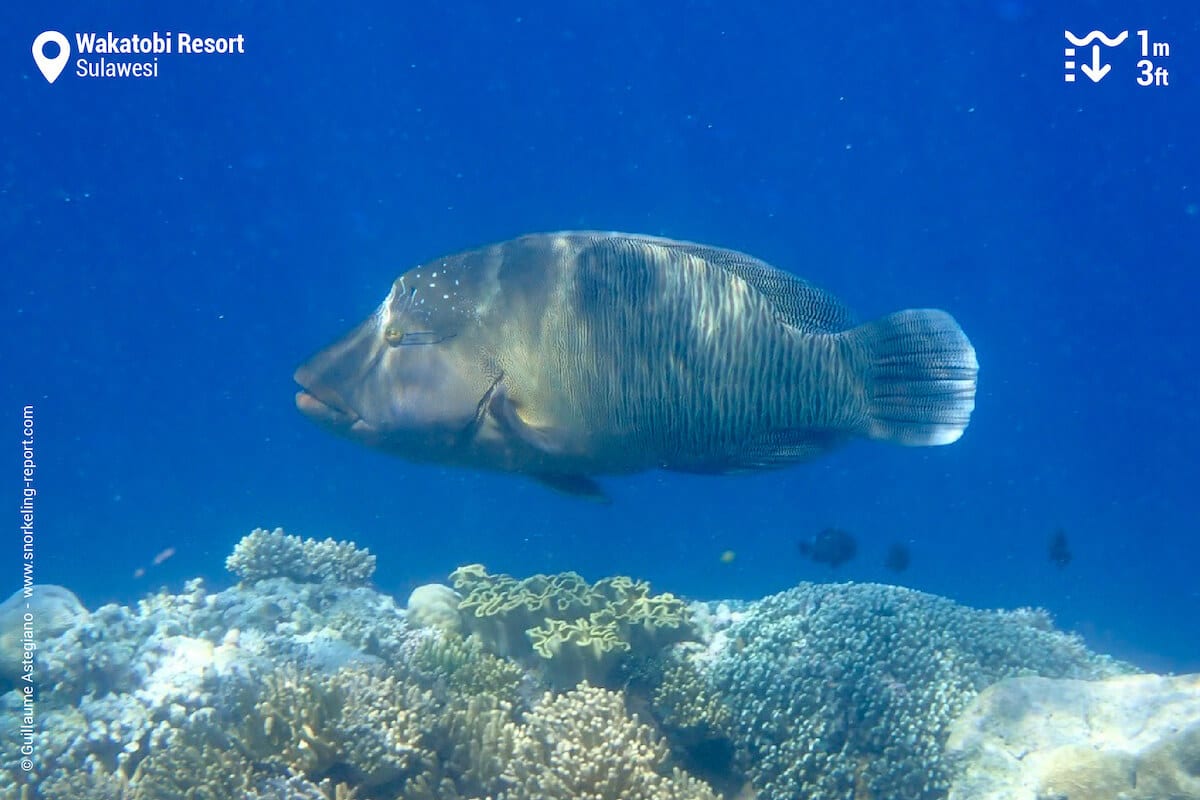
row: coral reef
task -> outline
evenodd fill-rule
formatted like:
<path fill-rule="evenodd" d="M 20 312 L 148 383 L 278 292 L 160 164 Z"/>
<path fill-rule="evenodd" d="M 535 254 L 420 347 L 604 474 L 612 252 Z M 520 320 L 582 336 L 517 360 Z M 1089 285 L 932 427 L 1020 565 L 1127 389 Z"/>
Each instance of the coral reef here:
<path fill-rule="evenodd" d="M 1042 612 L 979 612 L 936 597 L 885 585 L 804 585 L 758 602 L 685 603 L 625 577 L 589 583 L 575 573 L 517 579 L 469 565 L 454 572 L 454 585 L 415 593 L 407 613 L 368 584 L 375 558 L 351 544 L 307 540 L 259 530 L 244 539 L 228 561 L 242 580 L 221 592 L 190 580 L 179 594 L 159 592 L 130 607 L 110 605 L 70 619 L 61 633 L 36 644 L 38 726 L 21 732 L 22 693 L 0 695 L 0 800 L 235 798 L 250 800 L 678 800 L 900 797 L 931 800 L 951 788 L 952 760 L 942 749 L 952 720 L 986 686 L 1013 675 L 1095 679 L 1130 671 L 1055 631 Z M 1063 786 L 1088 786 L 1096 797 L 1193 796 L 1200 735 L 1194 712 L 1146 747 L 1079 756 L 1089 742 L 1065 742 L 1058 761 L 1049 758 L 1033 790 L 1038 800 L 1075 799 Z M 22 740 L 33 752 L 29 771 L 16 769 Z M 1126 766 L 1138 771 L 1138 786 L 1123 785 Z"/>
<path fill-rule="evenodd" d="M 375 571 L 376 557 L 350 542 L 340 542 L 330 539 L 319 541 L 288 535 L 280 528 L 273 530 L 257 529 L 240 541 L 226 561 L 226 568 L 248 584 L 271 578 L 287 578 L 298 583 L 333 583 L 345 586 L 367 585 Z"/>
<path fill-rule="evenodd" d="M 33 737 L 33 768 L 27 775 L 0 768 L 0 782 L 21 797 L 52 799 L 82 797 L 133 800 L 230 797 L 344 800 L 437 797 L 532 798 L 545 764 L 519 762 L 556 753 L 560 782 L 574 769 L 576 787 L 583 787 L 595 766 L 583 757 L 558 752 L 530 710 L 545 687 L 532 673 L 486 649 L 478 636 L 463 637 L 447 625 L 413 629 L 391 598 L 363 585 L 375 563 L 354 545 L 332 545 L 259 530 L 242 540 L 228 562 L 242 580 L 226 591 L 210 592 L 201 580 L 190 581 L 178 595 L 160 591 L 130 608 L 111 604 L 77 619 L 59 636 L 39 644 L 37 655 L 42 688 L 40 728 Z M 665 746 L 657 739 L 653 774 L 621 766 L 658 792 L 629 797 L 683 797 L 670 787 L 702 787 L 668 769 Z M 15 715 L 4 715 L 5 740 L 0 746 L 5 765 L 17 763 Z M 639 613 L 645 590 L 627 582 L 628 611 L 654 623 L 654 605 Z M 17 710 L 20 696 L 9 692 L 4 706 Z M 611 707 L 612 725 L 632 725 Z M 444 605 L 450 589 L 443 587 L 433 595 Z M 642 726 L 635 743 L 654 735 Z M 630 759 L 607 743 L 615 760 Z M 522 770 L 523 790 L 509 771 Z M 33 778 L 22 796 L 19 781 Z M 547 697 L 537 707 L 556 708 Z M 617 785 L 615 772 L 602 785 Z"/>
<path fill-rule="evenodd" d="M 701 668 L 685 658 L 672 658 L 663 668 L 661 677 L 653 689 L 651 697 L 656 716 L 664 726 L 700 738 L 724 737 L 730 729 L 732 719 L 731 710 L 723 698 L 714 691 Z"/>
<path fill-rule="evenodd" d="M 943 797 L 950 784 L 950 771 L 941 751 L 951 722 L 980 689 L 1004 677 L 1019 674 L 1099 678 L 1128 669 L 1089 653 L 1079 640 L 1053 631 L 1046 616 L 1030 611 L 1005 613 L 970 609 L 941 598 L 898 587 L 870 584 L 804 584 L 763 600 L 728 630 L 728 643 L 713 663 L 710 680 L 734 712 L 734 738 L 760 798 L 803 797 L 813 800 L 867 796 L 921 799 Z"/>
<path fill-rule="evenodd" d="M 147 597 L 131 608 L 109 604 L 80 619 L 57 637 L 39 641 L 37 655 L 40 725 L 32 740 L 34 777 L 67 785 L 89 780 L 104 783 L 104 773 L 132 782 L 136 770 L 165 734 L 194 723 L 232 730 L 229 696 L 235 688 L 255 681 L 270 686 L 265 676 L 298 664 L 314 683 L 325 686 L 340 669 L 377 667 L 412 650 L 412 635 L 393 599 L 364 586 L 345 586 L 341 578 L 365 579 L 373 562 L 351 545 L 332 549 L 301 540 L 300 550 L 336 561 L 335 565 L 309 563 L 306 574 L 328 576 L 322 583 L 299 583 L 287 577 L 264 578 L 214 594 L 199 580 L 190 581 L 178 595 L 162 592 Z M 15 735 L 0 744 L 0 755 L 11 765 L 16 756 L 5 748 L 18 740 Z M 382 768 L 369 765 L 355 774 L 365 782 Z M 349 770 L 371 760 L 365 752 L 360 759 L 346 758 Z M 363 748 L 372 745 L 370 738 L 358 737 Z M 343 728 L 332 737 L 341 740 Z"/>
<path fill-rule="evenodd" d="M 603 579 L 591 585 L 575 572 L 534 576 L 520 580 L 504 574 L 489 574 L 481 564 L 459 567 L 449 578 L 463 596 L 458 608 L 467 630 L 476 634 L 497 655 L 529 661 L 534 656 L 551 684 L 564 689 L 585 680 L 608 686 L 614 681 L 615 669 L 628 654 L 647 655 L 665 646 L 696 637 L 685 603 L 668 593 L 650 596 L 648 583 L 621 576 Z"/>

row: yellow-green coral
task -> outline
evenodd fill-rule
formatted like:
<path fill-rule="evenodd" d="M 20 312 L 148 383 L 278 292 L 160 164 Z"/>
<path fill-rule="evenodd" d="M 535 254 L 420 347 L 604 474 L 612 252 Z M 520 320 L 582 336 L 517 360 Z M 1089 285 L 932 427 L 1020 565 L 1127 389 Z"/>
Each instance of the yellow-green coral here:
<path fill-rule="evenodd" d="M 540 625 L 528 631 L 534 653 L 544 660 L 547 679 L 555 686 L 564 687 L 573 686 L 586 679 L 598 684 L 605 681 L 619 662 L 622 655 L 630 651 L 631 645 L 622 638 L 621 628 L 609 611 L 595 612 L 587 618 L 570 621 L 558 619 L 547 619 Z"/>
<path fill-rule="evenodd" d="M 615 665 L 628 653 L 647 654 L 667 644 L 695 637 L 684 601 L 669 594 L 649 595 L 649 583 L 622 576 L 605 578 L 591 585 L 574 571 L 553 575 L 537 575 L 521 580 L 503 574 L 491 575 L 479 564 L 463 566 L 450 575 L 455 588 L 464 596 L 458 607 L 467 629 L 478 634 L 490 650 L 503 656 L 540 659 L 550 680 L 558 686 L 571 686 L 583 679 L 602 684 L 611 682 Z"/>

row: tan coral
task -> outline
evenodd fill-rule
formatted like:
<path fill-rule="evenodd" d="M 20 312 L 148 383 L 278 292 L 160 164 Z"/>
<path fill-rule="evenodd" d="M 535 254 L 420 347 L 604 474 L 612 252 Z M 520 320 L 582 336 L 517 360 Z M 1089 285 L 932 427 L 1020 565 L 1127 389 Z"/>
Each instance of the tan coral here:
<path fill-rule="evenodd" d="M 250 761 L 236 749 L 219 740 L 213 731 L 198 728 L 181 731 L 165 746 L 152 753 L 140 763 L 130 780 L 131 791 L 127 800 L 213 800 L 246 796 L 253 784 L 254 767 Z"/>
<path fill-rule="evenodd" d="M 247 689 L 246 695 L 239 703 L 238 716 L 241 722 L 234 735 L 250 755 L 257 760 L 278 765 L 292 772 L 308 775 L 318 775 L 325 772 L 336 762 L 338 754 L 338 735 L 336 726 L 341 714 L 340 698 L 324 677 L 288 665 L 268 674 L 259 686 Z"/>
<path fill-rule="evenodd" d="M 524 674 L 520 667 L 508 660 L 497 657 L 485 651 L 479 637 L 474 635 L 465 638 L 449 632 L 443 632 L 420 641 L 408 664 L 415 676 L 429 684 L 444 682 L 451 691 L 468 697 L 486 693 L 504 696 L 514 693 Z"/>
<path fill-rule="evenodd" d="M 346 667 L 331 675 L 285 666 L 271 673 L 241 701 L 238 713 L 242 721 L 233 736 L 248 753 L 257 760 L 312 778 L 322 777 L 339 764 L 359 785 L 370 787 L 381 785 L 422 769 L 434 757 L 423 744 L 423 716 L 433 713 L 431 692 L 392 676 L 381 676 L 361 667 Z"/>
<path fill-rule="evenodd" d="M 436 758 L 423 742 L 425 717 L 435 713 L 431 693 L 391 676 L 380 677 L 360 668 L 348 668 L 339 671 L 335 678 L 343 687 L 341 712 L 337 725 L 341 758 L 357 784 L 368 788 L 382 785 L 423 770 Z"/>
<path fill-rule="evenodd" d="M 716 796 L 707 785 L 676 769 L 668 769 L 668 748 L 652 729 L 626 713 L 622 695 L 584 684 L 560 696 L 548 695 L 528 716 L 516 739 L 513 758 L 504 774 L 504 781 L 514 787 L 507 795 L 512 800 L 715 800 Z"/>
<path fill-rule="evenodd" d="M 111 772 L 101 764 L 92 763 L 83 768 L 60 773 L 52 776 L 43 781 L 39 789 L 41 800 L 127 800 L 133 795 L 128 778 L 121 770 Z M 25 792 L 12 785 L 8 791 L 0 790 L 0 800 L 26 800 L 33 796 L 28 786 L 23 787 Z"/>

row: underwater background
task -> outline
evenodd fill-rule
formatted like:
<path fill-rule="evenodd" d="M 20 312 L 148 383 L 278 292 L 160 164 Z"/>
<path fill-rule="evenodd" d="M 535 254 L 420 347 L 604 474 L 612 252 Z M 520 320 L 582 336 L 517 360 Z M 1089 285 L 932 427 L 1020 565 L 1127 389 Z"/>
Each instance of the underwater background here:
<path fill-rule="evenodd" d="M 376 585 L 399 596 L 468 562 L 518 575 L 576 569 L 590 579 L 626 573 L 688 598 L 757 598 L 807 580 L 890 581 L 980 607 L 1042 606 L 1094 648 L 1154 670 L 1200 670 L 1197 477 L 1200 208 L 1199 8 L 1189 3 L 1055 3 L 990 0 L 915 5 L 755 3 L 444 4 L 381 9 L 284 3 L 229 4 L 218 12 L 172 3 L 11 10 L 0 38 L 0 252 L 5 326 L 3 400 L 9 504 L 19 504 L 21 407 L 36 407 L 37 582 L 67 585 L 91 608 L 204 575 L 228 583 L 221 564 L 236 542 L 255 526 L 353 540 L 380 556 Z M 827 288 L 867 319 L 905 307 L 945 307 L 972 337 L 981 366 L 976 410 L 964 439 L 949 448 L 906 449 L 859 443 L 813 463 L 754 477 L 696 477 L 659 473 L 602 480 L 614 503 L 586 504 L 517 478 L 405 463 L 329 436 L 293 409 L 294 366 L 375 309 L 396 275 L 429 258 L 525 233 L 572 228 L 622 230 L 693 240 L 748 252 Z M 164 56 L 154 80 L 43 79 L 30 58 L 30 42 L 45 29 L 148 34 L 151 30 L 246 36 L 245 55 Z M 1104 81 L 1063 81 L 1063 31 L 1132 31 Z M 836 570 L 803 559 L 796 543 L 831 525 L 854 532 L 859 556 Z M 1169 86 L 1137 86 L 1137 29 L 1171 45 Z M 3 546 L 6 594 L 21 581 L 17 526 Z M 891 543 L 907 543 L 913 564 L 898 576 L 883 567 Z M 1064 569 L 1049 561 L 1048 544 L 1061 527 L 1074 557 Z"/>

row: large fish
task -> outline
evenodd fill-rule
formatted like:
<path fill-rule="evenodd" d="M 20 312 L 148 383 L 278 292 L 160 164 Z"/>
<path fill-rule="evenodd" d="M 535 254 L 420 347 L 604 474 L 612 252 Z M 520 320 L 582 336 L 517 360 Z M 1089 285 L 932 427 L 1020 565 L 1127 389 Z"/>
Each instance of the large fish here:
<path fill-rule="evenodd" d="M 978 367 L 974 349 L 953 317 L 941 310 L 905 310 L 857 327 L 837 299 L 799 278 L 739 252 L 666 239 L 613 233 L 566 232 L 531 235 L 431 261 L 398 277 L 383 304 L 361 325 L 296 370 L 298 408 L 311 418 L 355 440 L 410 459 L 525 474 L 568 493 L 604 497 L 592 476 L 657 468 L 696 473 L 724 473 L 769 469 L 814 457 L 855 436 L 911 445 L 944 445 L 960 438 L 973 411 Z"/>

